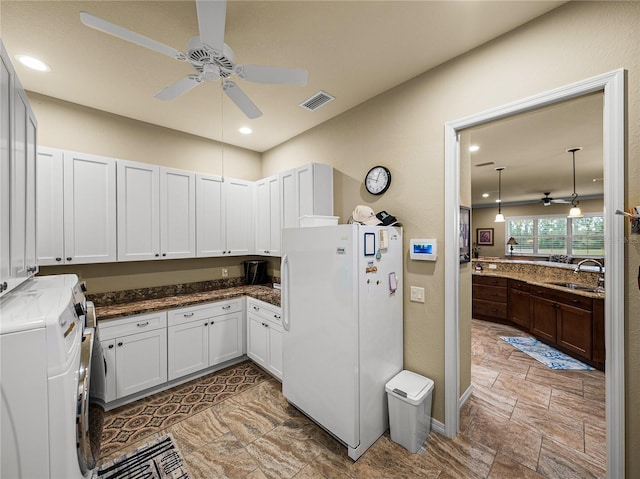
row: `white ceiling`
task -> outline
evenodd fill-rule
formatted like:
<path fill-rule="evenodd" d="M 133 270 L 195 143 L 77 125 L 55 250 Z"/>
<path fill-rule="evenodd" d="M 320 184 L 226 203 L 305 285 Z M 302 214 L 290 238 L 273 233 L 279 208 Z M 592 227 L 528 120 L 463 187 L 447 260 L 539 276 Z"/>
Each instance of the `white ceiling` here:
<path fill-rule="evenodd" d="M 483 205 L 494 205 L 498 196 L 499 177 L 495 168 L 502 167 L 502 204 L 539 201 L 547 191 L 553 199 L 570 199 L 573 192 L 573 167 L 572 154 L 566 151 L 571 148 L 583 147 L 575 153 L 576 175 L 576 191 L 580 198 L 603 196 L 603 94 L 599 92 L 470 129 L 462 133 L 461 149 L 473 144 L 481 148 L 470 155 L 472 186 L 472 205 L 476 207 Z M 483 198 L 482 193 L 489 193 L 489 197 Z"/>
<path fill-rule="evenodd" d="M 10 55 L 31 54 L 48 63 L 53 70 L 47 74 L 31 71 L 14 61 L 19 77 L 27 90 L 158 125 L 263 152 L 429 69 L 509 31 L 564 3 L 555 1 L 230 1 L 227 8 L 225 41 L 234 51 L 238 62 L 308 69 L 309 83 L 305 87 L 256 84 L 237 79 L 239 85 L 264 113 L 259 119 L 249 121 L 222 93 L 219 84 L 206 83 L 171 102 L 158 101 L 152 96 L 164 87 L 193 72 L 189 65 L 84 26 L 79 19 L 80 11 L 85 11 L 183 51 L 189 39 L 198 33 L 195 3 L 191 1 L 15 1 L 1 0 L 0 5 L 0 35 Z M 337 98 L 316 112 L 304 111 L 298 104 L 322 89 Z M 255 132 L 247 137 L 236 131 L 245 124 Z"/>

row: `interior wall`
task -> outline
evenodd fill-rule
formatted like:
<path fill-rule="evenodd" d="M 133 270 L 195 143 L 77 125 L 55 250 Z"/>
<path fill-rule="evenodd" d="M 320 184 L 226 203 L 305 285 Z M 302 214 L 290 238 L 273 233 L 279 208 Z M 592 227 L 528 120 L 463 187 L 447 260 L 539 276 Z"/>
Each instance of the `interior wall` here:
<path fill-rule="evenodd" d="M 201 173 L 251 180 L 261 179 L 261 157 L 260 153 L 230 145 L 220 143 L 212 140 L 116 115 L 32 92 L 26 92 L 38 121 L 38 145 L 58 148 L 169 167 L 178 168 Z"/>
<path fill-rule="evenodd" d="M 301 160 L 331 163 L 336 170 L 335 214 L 347 219 L 356 204 L 365 203 L 377 211 L 385 210 L 397 216 L 405 227 L 404 238 L 437 238 L 440 244 L 439 259 L 434 263 L 411 261 L 405 257 L 404 283 L 405 307 L 405 367 L 435 380 L 433 416 L 442 422 L 444 417 L 444 270 L 443 266 L 444 232 L 444 123 L 619 68 L 627 69 L 627 122 L 626 206 L 640 204 L 640 81 L 640 2 L 569 2 L 561 7 L 489 43 L 397 87 L 263 154 L 263 173 L 269 174 Z M 640 449 L 640 376 L 635 373 L 640 367 L 640 322 L 632 320 L 630 312 L 640 308 L 636 278 L 640 255 L 640 236 L 626 237 L 627 285 L 625 311 L 626 358 L 626 455 L 628 477 L 640 477 L 640 456 L 632 452 Z M 361 186 L 367 170 L 378 163 L 390 168 L 393 178 L 391 188 L 381 197 L 369 196 Z M 408 301 L 410 284 L 426 288 L 426 303 L 415 303 Z"/>
<path fill-rule="evenodd" d="M 493 208 L 472 208 L 472 242 L 477 241 L 477 228 L 493 228 L 494 232 L 494 245 L 490 246 L 484 245 L 480 246 L 480 255 L 485 256 L 500 257 L 504 257 L 507 238 L 505 233 L 506 223 L 495 223 L 494 220 L 497 213 L 497 206 Z M 571 205 L 563 204 L 552 204 L 546 207 L 541 204 L 527 204 L 529 205 L 508 206 L 508 205 L 500 207 L 505 218 L 532 215 L 566 215 Z M 579 200 L 579 205 L 583 213 L 603 213 L 604 207 L 602 199 L 593 199 L 591 200 Z"/>

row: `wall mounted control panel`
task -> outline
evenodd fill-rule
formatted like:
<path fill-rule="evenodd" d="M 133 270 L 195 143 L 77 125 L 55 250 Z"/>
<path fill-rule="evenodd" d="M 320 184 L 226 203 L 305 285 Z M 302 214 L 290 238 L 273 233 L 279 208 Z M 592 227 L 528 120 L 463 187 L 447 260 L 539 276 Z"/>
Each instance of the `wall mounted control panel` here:
<path fill-rule="evenodd" d="M 434 238 L 430 239 L 410 239 L 410 259 L 414 260 L 418 260 L 435 261 L 437 258 L 437 239 Z"/>

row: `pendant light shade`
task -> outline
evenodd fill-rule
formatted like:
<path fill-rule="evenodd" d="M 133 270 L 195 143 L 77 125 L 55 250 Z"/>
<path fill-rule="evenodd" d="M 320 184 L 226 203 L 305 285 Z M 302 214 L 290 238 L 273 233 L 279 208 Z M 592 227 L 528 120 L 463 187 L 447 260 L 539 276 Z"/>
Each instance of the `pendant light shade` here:
<path fill-rule="evenodd" d="M 499 206 L 498 208 L 498 212 L 495 218 L 494 222 L 505 222 L 505 220 L 504 216 L 501 212 L 501 177 L 502 171 L 506 168 L 503 167 L 495 168 L 495 170 L 499 172 L 499 192 L 498 199 L 497 201 Z"/>
<path fill-rule="evenodd" d="M 568 218 L 577 218 L 584 217 L 579 206 L 579 202 L 577 201 L 578 195 L 576 192 L 575 159 L 575 152 L 581 150 L 583 147 L 574 147 L 566 151 L 572 153 L 573 169 L 573 191 L 571 204 L 572 206 L 569 213 Z"/>

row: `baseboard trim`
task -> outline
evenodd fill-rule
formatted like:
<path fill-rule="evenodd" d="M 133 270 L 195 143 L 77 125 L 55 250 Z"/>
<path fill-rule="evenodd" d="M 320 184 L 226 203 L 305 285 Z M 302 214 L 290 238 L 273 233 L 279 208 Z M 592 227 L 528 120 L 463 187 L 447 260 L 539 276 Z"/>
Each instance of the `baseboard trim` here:
<path fill-rule="evenodd" d="M 458 408 L 459 410 L 463 407 L 466 402 L 470 397 L 473 391 L 473 386 L 471 383 L 469 386 L 459 399 Z"/>

